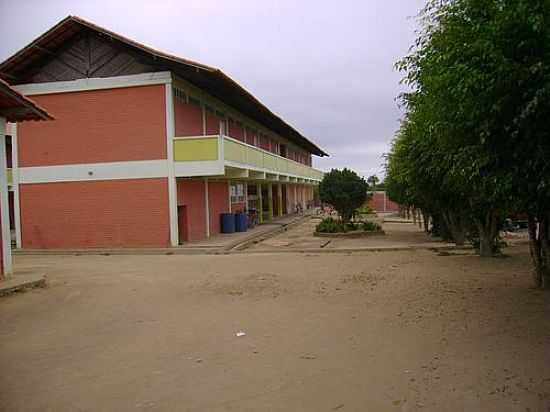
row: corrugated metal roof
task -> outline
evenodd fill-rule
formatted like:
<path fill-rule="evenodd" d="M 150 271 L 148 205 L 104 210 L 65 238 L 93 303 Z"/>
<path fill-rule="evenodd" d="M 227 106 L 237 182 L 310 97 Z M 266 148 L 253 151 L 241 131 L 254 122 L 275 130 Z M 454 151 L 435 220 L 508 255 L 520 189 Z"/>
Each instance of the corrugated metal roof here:
<path fill-rule="evenodd" d="M 14 122 L 30 120 L 53 120 L 53 117 L 44 109 L 31 100 L 24 96 L 14 89 L 6 82 L 0 78 L 0 116 L 5 118 L 10 122 Z"/>
<path fill-rule="evenodd" d="M 151 63 L 172 71 L 183 78 L 275 132 L 314 154 L 320 156 L 328 156 L 328 154 L 271 111 L 250 93 L 219 69 L 158 51 L 75 16 L 69 16 L 63 20 L 0 65 L 0 75 L 8 78 L 15 84 L 21 84 L 25 82 L 24 74 L 36 63 L 59 47 L 66 41 L 81 31 L 88 29 L 118 41 L 150 57 L 154 61 Z"/>

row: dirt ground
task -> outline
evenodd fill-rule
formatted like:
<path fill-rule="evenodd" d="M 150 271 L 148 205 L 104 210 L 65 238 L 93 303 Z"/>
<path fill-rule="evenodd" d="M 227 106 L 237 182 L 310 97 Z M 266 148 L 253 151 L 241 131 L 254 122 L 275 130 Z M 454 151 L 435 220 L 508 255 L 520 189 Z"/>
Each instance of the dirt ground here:
<path fill-rule="evenodd" d="M 469 255 L 442 256 L 430 251 L 378 252 L 358 254 L 242 254 L 211 256 L 17 256 L 15 262 L 17 268 L 47 272 L 50 287 L 0 299 L 0 411 L 10 411 L 349 411 L 550 411 L 550 294 L 530 289 L 528 254 L 524 246 L 507 249 L 508 258 L 484 259 Z"/>

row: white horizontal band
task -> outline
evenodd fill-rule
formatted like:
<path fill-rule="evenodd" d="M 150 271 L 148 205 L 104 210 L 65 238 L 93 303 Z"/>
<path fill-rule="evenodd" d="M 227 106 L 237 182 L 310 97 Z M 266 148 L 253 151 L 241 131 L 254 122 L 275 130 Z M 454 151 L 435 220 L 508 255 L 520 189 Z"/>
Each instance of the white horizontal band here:
<path fill-rule="evenodd" d="M 207 161 L 188 161 L 174 162 L 175 177 L 187 177 L 210 176 L 224 175 L 224 166 L 222 161 L 216 160 L 211 160 Z"/>
<path fill-rule="evenodd" d="M 88 78 L 69 81 L 49 82 L 43 83 L 25 84 L 14 86 L 15 89 L 21 93 L 28 96 L 68 92 L 72 92 L 92 90 L 107 89 L 130 87 L 172 83 L 171 73 L 167 71 L 163 72 L 156 72 L 105 78 Z"/>
<path fill-rule="evenodd" d="M 29 167 L 22 167 L 17 170 L 20 184 L 66 182 L 131 179 L 168 177 L 168 162 L 165 160 L 147 160 L 145 161 L 136 161 L 82 164 Z"/>

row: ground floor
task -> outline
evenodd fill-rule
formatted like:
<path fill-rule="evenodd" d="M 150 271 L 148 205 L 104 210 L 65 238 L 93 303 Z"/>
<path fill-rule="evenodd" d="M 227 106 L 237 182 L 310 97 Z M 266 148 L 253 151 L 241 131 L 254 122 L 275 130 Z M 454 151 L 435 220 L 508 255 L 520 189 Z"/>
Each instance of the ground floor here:
<path fill-rule="evenodd" d="M 179 239 L 181 243 L 200 240 L 222 233 L 222 214 L 229 213 L 239 214 L 243 213 L 247 215 L 247 221 L 250 226 L 270 222 L 275 218 L 297 213 L 313 207 L 317 202 L 316 186 L 310 185 L 260 181 L 252 181 L 203 178 L 177 178 L 177 208 Z"/>
<path fill-rule="evenodd" d="M 550 301 L 547 294 L 530 289 L 528 250 L 525 245 L 506 249 L 507 259 L 481 259 L 473 255 L 442 256 L 430 251 L 352 254 L 320 254 L 266 253 L 256 260 L 245 254 L 206 256 L 15 256 L 19 270 L 41 270 L 48 273 L 49 287 L 0 299 L 0 387 L 0 410 L 19 412 L 42 410 L 193 411 L 485 411 L 547 411 L 550 406 L 550 351 Z"/>
<path fill-rule="evenodd" d="M 17 247 L 32 249 L 129 247 L 166 247 L 207 239 L 222 232 L 222 215 L 228 213 L 245 213 L 247 226 L 269 222 L 276 218 L 302 211 L 316 204 L 316 186 L 299 182 L 196 177 L 174 179 L 174 196 L 171 192 L 168 178 L 95 180 L 91 181 L 67 181 L 27 184 L 22 184 L 11 188 L 9 200 L 10 206 L 10 224 Z"/>

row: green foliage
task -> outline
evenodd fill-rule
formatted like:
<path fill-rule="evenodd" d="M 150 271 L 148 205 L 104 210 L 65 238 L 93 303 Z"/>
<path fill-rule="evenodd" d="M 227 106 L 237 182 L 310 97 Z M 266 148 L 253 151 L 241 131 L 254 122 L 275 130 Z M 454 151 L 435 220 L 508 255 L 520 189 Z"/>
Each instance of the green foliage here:
<path fill-rule="evenodd" d="M 366 204 L 365 204 L 356 210 L 356 214 L 363 215 L 372 214 L 376 213 L 375 212 L 371 207 Z"/>
<path fill-rule="evenodd" d="M 377 175 L 372 175 L 367 178 L 367 183 L 374 189 L 372 190 L 376 190 L 378 184 L 380 180 Z"/>
<path fill-rule="evenodd" d="M 344 222 L 349 222 L 353 216 L 357 208 L 361 207 L 367 199 L 368 184 L 364 179 L 351 170 L 345 168 L 342 170 L 332 169 L 329 173 L 325 174 L 319 188 L 321 201 L 332 205 Z"/>
<path fill-rule="evenodd" d="M 401 96 L 406 115 L 388 156 L 385 185 L 390 198 L 404 205 L 414 205 L 438 217 L 441 225 L 460 222 L 466 227 L 475 227 L 484 241 L 481 246 L 487 254 L 497 240 L 496 218 L 509 210 L 530 212 L 539 215 L 550 209 L 550 139 L 547 122 L 550 109 L 550 58 L 550 2 L 546 0 L 431 0 L 420 16 L 423 28 L 410 54 L 398 63 L 397 67 L 405 73 L 404 81 L 412 91 Z"/>
<path fill-rule="evenodd" d="M 316 232 L 323 233 L 338 233 L 343 231 L 342 224 L 338 221 L 330 217 L 323 219 L 316 227 Z"/>
<path fill-rule="evenodd" d="M 355 231 L 359 230 L 368 231 L 377 231 L 381 230 L 381 226 L 376 223 L 368 221 L 358 222 L 349 222 L 345 223 L 339 220 L 337 220 L 331 217 L 329 217 L 322 220 L 316 227 L 316 232 L 321 233 L 341 233 Z"/>
<path fill-rule="evenodd" d="M 365 221 L 361 223 L 361 226 L 362 230 L 367 231 L 380 231 L 382 230 L 381 226 L 377 223 L 370 221 Z"/>

